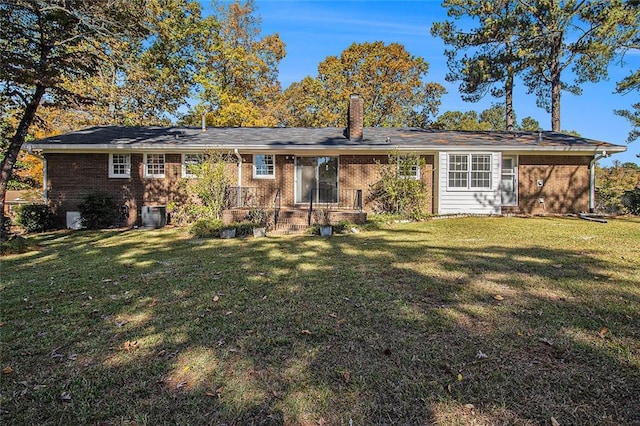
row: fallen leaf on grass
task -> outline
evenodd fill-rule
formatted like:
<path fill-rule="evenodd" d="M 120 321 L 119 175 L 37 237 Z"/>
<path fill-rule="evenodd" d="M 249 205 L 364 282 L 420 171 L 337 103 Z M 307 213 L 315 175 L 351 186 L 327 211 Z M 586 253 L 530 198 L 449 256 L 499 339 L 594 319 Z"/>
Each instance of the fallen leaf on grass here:
<path fill-rule="evenodd" d="M 552 426 L 560 426 L 560 423 L 552 416 L 550 420 L 551 420 L 551 422 Z"/>
<path fill-rule="evenodd" d="M 306 329 L 305 329 L 301 331 L 301 333 L 306 335 L 310 335 L 313 333 L 310 330 Z"/>
<path fill-rule="evenodd" d="M 606 327 L 604 327 L 600 330 L 599 335 L 600 338 L 605 338 L 605 336 L 608 332 L 610 330 Z"/>
<path fill-rule="evenodd" d="M 501 295 L 498 294 L 493 296 L 494 299 L 500 301 L 504 300 L 504 297 Z"/>
<path fill-rule="evenodd" d="M 344 371 L 343 376 L 345 382 L 348 383 L 349 383 L 350 379 L 350 372 L 348 371 Z"/>
<path fill-rule="evenodd" d="M 214 302 L 218 302 L 220 298 L 219 297 L 217 294 L 216 296 L 214 296 L 213 300 Z"/>
<path fill-rule="evenodd" d="M 12 372 L 14 371 L 12 367 L 8 366 L 2 369 L 2 374 L 7 375 L 14 373 Z"/>
<path fill-rule="evenodd" d="M 137 348 L 138 348 L 138 342 L 136 341 L 131 341 L 127 340 L 124 344 L 122 348 L 123 351 L 129 352 Z"/>
<path fill-rule="evenodd" d="M 460 383 L 463 379 L 463 377 L 461 373 L 460 372 L 457 376 L 457 379 Z"/>

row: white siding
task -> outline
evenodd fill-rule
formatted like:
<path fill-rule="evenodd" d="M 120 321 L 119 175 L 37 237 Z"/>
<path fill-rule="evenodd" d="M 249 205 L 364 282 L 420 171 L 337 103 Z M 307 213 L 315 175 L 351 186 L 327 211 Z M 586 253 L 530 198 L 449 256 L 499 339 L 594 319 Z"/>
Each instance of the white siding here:
<path fill-rule="evenodd" d="M 468 153 L 457 152 L 451 153 L 441 151 L 438 155 L 438 214 L 501 214 L 501 200 L 499 187 L 500 183 L 501 165 L 501 152 L 483 153 L 476 154 L 491 154 L 491 190 L 465 189 L 449 189 L 448 184 L 448 154 L 466 154 Z"/>

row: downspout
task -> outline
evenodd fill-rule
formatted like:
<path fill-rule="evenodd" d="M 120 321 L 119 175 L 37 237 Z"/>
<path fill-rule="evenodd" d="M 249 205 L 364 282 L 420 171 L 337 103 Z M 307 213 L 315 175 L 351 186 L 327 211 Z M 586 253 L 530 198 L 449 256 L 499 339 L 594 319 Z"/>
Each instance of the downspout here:
<path fill-rule="evenodd" d="M 590 182 L 589 205 L 589 213 L 595 213 L 595 165 L 598 160 L 607 157 L 607 153 L 604 149 L 601 154 L 596 154 L 590 163 Z"/>
<path fill-rule="evenodd" d="M 237 188 L 238 186 L 237 199 L 237 206 L 241 208 L 242 192 L 242 157 L 239 153 L 238 149 L 236 148 L 235 147 L 234 152 L 235 155 L 238 160 L 238 169 L 237 173 L 238 177 Z"/>

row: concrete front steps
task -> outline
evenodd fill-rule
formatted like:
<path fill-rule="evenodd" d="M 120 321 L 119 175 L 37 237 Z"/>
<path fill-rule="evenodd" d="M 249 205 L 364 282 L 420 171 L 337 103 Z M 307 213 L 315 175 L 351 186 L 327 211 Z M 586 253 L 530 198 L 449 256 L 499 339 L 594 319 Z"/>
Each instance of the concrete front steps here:
<path fill-rule="evenodd" d="M 302 234 L 309 228 L 308 223 L 308 217 L 309 213 L 308 208 L 281 208 L 278 213 L 277 223 L 268 230 L 268 235 L 291 235 Z M 356 224 L 363 224 L 366 220 L 366 213 L 353 210 L 329 210 L 328 215 L 331 223 L 337 223 L 344 220 Z M 248 209 L 231 209 L 223 211 L 223 224 L 229 224 L 235 222 L 240 222 L 246 220 Z M 272 225 L 274 223 L 273 210 L 270 210 L 271 214 L 269 221 Z M 312 214 L 311 224 L 315 222 Z"/>

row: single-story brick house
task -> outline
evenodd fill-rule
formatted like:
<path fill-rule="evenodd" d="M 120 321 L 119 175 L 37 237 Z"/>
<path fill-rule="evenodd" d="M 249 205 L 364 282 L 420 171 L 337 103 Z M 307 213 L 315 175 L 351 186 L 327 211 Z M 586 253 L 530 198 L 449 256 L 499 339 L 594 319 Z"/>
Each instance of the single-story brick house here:
<path fill-rule="evenodd" d="M 190 177 L 188 165 L 198 160 L 202 154 L 214 150 L 224 150 L 235 162 L 228 167 L 229 176 L 239 194 L 259 197 L 265 206 L 276 201 L 283 208 L 308 208 L 311 196 L 316 202 L 333 206 L 334 210 L 361 208 L 365 213 L 370 210 L 367 194 L 371 185 L 379 179 L 380 163 L 387 163 L 389 152 L 409 152 L 418 154 L 425 160 L 423 166 L 411 170 L 409 178 L 422 180 L 430 189 L 430 197 L 425 202 L 432 214 L 531 214 L 588 212 L 594 208 L 594 163 L 599 157 L 627 150 L 624 146 L 553 132 L 491 132 L 439 131 L 414 128 L 363 128 L 363 100 L 353 94 L 349 102 L 348 128 L 248 128 L 118 127 L 94 127 L 29 143 L 23 148 L 41 154 L 45 160 L 46 199 L 61 218 L 68 211 L 75 211 L 80 200 L 87 194 L 105 190 L 117 201 L 129 206 L 129 224 L 137 223 L 142 206 L 165 205 L 180 198 L 179 181 Z"/>

